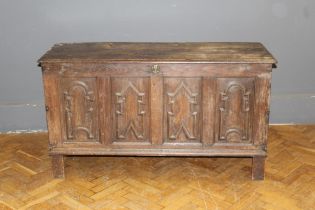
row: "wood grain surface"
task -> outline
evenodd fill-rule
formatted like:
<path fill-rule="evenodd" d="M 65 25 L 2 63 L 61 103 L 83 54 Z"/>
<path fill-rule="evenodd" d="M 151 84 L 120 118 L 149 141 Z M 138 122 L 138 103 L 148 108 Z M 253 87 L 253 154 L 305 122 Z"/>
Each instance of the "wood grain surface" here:
<path fill-rule="evenodd" d="M 87 61 L 113 62 L 114 61 L 138 61 L 148 62 L 152 61 L 165 62 L 195 62 L 218 63 L 275 63 L 277 62 L 261 43 L 237 42 L 193 42 L 171 43 L 163 43 L 123 42 L 101 42 L 97 43 L 63 43 L 54 45 L 44 56 L 39 59 L 39 63 L 48 62 L 54 62 L 75 61 L 82 62 L 82 60 Z"/>

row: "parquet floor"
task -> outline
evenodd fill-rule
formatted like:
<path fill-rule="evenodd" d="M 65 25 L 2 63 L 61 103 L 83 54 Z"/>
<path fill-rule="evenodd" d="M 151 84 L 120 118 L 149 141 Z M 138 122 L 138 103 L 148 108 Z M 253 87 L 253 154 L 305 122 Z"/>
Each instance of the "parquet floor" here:
<path fill-rule="evenodd" d="M 273 210 L 315 209 L 315 126 L 271 126 L 269 138 L 269 155 L 266 162 L 266 181 L 251 181 L 251 158 L 201 158 L 125 157 L 67 157 L 66 162 L 66 180 L 53 179 L 51 175 L 51 163 L 50 158 L 47 154 L 47 133 L 31 134 L 0 135 L 0 209 L 38 209 L 42 210 L 77 209 L 120 209 L 143 210 L 168 209 L 173 210 L 216 209 Z"/>

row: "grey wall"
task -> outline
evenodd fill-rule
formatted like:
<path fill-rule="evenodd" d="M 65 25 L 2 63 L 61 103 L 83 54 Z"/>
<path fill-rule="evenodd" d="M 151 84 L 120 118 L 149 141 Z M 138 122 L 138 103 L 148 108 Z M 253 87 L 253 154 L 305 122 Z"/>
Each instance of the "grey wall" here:
<path fill-rule="evenodd" d="M 315 61 L 315 0 L 241 0 L 237 1 L 233 0 L 140 0 L 136 1 L 120 0 L 96 0 L 92 1 L 76 0 L 30 0 L 26 1 L 0 0 L 0 131 L 27 129 L 46 129 L 44 114 L 42 85 L 40 69 L 36 65 L 36 60 L 50 47 L 55 43 L 60 42 L 105 41 L 258 41 L 263 43 L 274 55 L 279 61 L 278 68 L 274 70 L 272 86 L 271 123 L 315 123 L 315 73 L 313 65 Z"/>

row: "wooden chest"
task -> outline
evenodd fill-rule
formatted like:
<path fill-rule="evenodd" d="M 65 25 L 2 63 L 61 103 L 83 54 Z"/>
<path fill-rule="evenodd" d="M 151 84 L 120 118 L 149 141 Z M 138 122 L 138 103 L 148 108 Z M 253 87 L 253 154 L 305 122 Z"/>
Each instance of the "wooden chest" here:
<path fill-rule="evenodd" d="M 173 156 L 240 156 L 253 158 L 252 179 L 263 179 L 268 127 L 270 88 L 272 65 L 277 62 L 261 43 L 108 43 L 86 43 L 56 44 L 38 61 L 42 68 L 49 137 L 49 152 L 52 157 L 54 177 L 64 177 L 64 155 L 70 155 Z"/>

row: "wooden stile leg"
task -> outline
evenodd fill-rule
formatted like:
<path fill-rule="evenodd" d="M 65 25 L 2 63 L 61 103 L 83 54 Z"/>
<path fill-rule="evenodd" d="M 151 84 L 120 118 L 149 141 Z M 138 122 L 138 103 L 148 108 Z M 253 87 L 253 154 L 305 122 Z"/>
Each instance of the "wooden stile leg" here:
<path fill-rule="evenodd" d="M 64 178 L 64 156 L 62 155 L 53 155 L 52 158 L 52 169 L 54 178 Z"/>
<path fill-rule="evenodd" d="M 264 175 L 265 161 L 265 157 L 263 156 L 254 156 L 252 159 L 252 180 L 264 180 Z"/>

